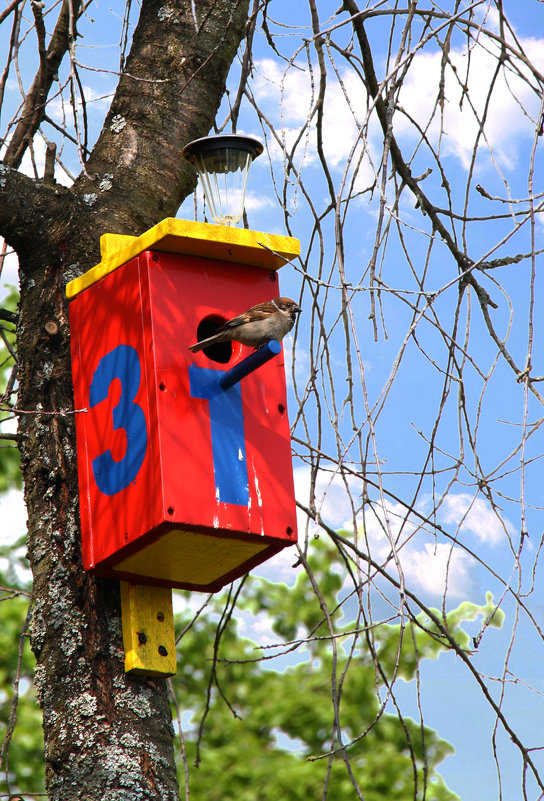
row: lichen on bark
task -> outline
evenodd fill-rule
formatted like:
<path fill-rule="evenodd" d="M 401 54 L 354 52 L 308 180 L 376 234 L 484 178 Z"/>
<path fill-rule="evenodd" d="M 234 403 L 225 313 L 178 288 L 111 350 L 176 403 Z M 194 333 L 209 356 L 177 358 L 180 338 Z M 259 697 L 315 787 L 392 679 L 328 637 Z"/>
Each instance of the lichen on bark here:
<path fill-rule="evenodd" d="M 102 131 L 79 178 L 68 188 L 31 179 L 3 163 L 0 184 L 0 232 L 19 254 L 21 289 L 20 312 L 18 325 L 20 446 L 28 517 L 28 555 L 34 576 L 34 614 L 31 629 L 31 644 L 37 660 L 36 688 L 44 719 L 46 781 L 49 798 L 62 801 L 75 799 L 121 801 L 178 799 L 170 707 L 165 681 L 135 681 L 124 674 L 118 583 L 85 574 L 81 562 L 74 415 L 71 379 L 69 322 L 64 284 L 98 261 L 100 234 L 107 232 L 137 234 L 175 212 L 182 198 L 195 187 L 195 175 L 179 155 L 188 140 L 208 133 L 223 94 L 228 70 L 245 30 L 249 3 L 202 0 L 197 5 L 203 29 L 196 35 L 190 0 L 162 3 L 144 0 L 130 53 Z"/>

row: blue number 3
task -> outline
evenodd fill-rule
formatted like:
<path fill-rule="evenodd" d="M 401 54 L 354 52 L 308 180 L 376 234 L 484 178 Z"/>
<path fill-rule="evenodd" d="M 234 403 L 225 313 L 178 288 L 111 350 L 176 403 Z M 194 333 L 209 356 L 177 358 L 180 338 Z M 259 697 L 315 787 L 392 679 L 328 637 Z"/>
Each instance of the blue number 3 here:
<path fill-rule="evenodd" d="M 114 495 L 127 487 L 136 477 L 142 465 L 147 447 L 147 432 L 145 415 L 141 407 L 134 402 L 141 380 L 141 368 L 139 356 L 134 347 L 127 345 L 119 345 L 101 358 L 94 373 L 90 387 L 89 404 L 91 409 L 108 397 L 111 383 L 116 377 L 121 383 L 121 397 L 112 412 L 113 426 L 114 430 L 123 429 L 126 434 L 127 445 L 124 457 L 119 461 L 114 460 L 109 448 L 92 460 L 93 474 L 99 490 L 106 495 Z"/>

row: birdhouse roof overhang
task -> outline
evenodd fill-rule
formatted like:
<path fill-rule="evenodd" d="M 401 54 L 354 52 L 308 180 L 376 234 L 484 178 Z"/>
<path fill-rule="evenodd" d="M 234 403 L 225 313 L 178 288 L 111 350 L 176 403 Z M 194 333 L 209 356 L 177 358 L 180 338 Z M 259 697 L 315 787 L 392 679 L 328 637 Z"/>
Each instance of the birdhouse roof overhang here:
<path fill-rule="evenodd" d="M 269 270 L 276 270 L 300 254 L 300 241 L 295 238 L 213 224 L 182 220 L 175 218 L 167 218 L 137 237 L 107 233 L 102 235 L 100 240 L 101 262 L 66 285 L 66 296 L 71 299 L 129 261 L 147 250 L 197 256 L 253 266 Z"/>

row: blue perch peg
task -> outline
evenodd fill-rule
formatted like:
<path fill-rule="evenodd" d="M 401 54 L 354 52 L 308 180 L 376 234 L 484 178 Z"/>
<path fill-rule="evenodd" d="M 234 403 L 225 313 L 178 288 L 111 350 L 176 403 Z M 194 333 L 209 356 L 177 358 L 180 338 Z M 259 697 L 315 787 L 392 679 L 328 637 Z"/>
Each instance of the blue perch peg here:
<path fill-rule="evenodd" d="M 271 340 L 245 359 L 237 364 L 227 371 L 219 378 L 218 382 L 221 389 L 225 390 L 231 387 L 255 370 L 276 356 L 281 352 L 281 343 L 275 340 Z"/>

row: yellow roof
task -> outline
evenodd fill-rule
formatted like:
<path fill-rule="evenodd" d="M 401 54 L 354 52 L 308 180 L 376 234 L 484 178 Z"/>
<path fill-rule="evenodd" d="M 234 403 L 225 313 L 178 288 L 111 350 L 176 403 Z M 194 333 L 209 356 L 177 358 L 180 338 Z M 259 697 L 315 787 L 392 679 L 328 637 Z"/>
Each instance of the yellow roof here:
<path fill-rule="evenodd" d="M 151 250 L 210 258 L 250 265 L 266 269 L 276 270 L 300 253 L 300 242 L 295 238 L 212 224 L 167 218 L 137 237 L 105 233 L 100 240 L 101 262 L 79 277 L 69 282 L 66 287 L 66 297 L 72 298 L 145 250 Z"/>

